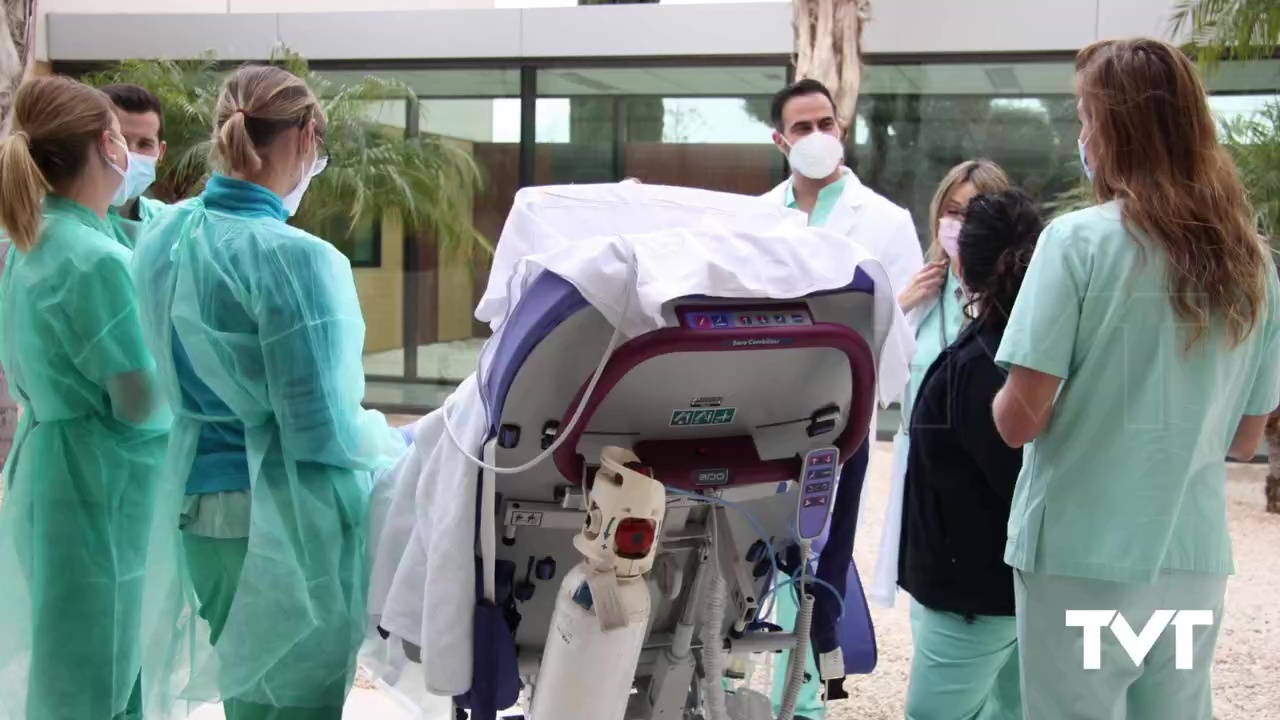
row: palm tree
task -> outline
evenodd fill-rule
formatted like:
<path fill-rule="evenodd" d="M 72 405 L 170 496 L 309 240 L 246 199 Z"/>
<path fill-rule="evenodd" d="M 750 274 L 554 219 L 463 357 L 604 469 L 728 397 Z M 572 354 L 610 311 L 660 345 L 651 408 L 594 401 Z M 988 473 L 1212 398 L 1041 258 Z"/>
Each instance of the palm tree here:
<path fill-rule="evenodd" d="M 471 224 L 473 200 L 483 184 L 479 168 L 466 150 L 435 136 L 405 137 L 404 131 L 377 122 L 378 109 L 389 103 L 418 112 L 418 99 L 409 87 L 393 81 L 369 77 L 355 85 L 335 87 L 309 69 L 303 57 L 282 49 L 273 60 L 307 81 L 320 98 L 328 118 L 326 146 L 331 158 L 328 168 L 312 182 L 294 223 L 336 242 L 345 238 L 331 236 L 336 225 L 352 234 L 356 228 L 387 215 L 399 216 L 407 230 L 429 231 L 449 252 L 468 258 L 476 248 L 491 253 L 492 245 Z M 167 202 L 198 194 L 209 172 L 208 159 L 215 108 L 225 72 L 212 57 L 195 61 L 126 59 L 113 68 L 84 78 L 89 84 L 132 83 L 146 87 L 158 96 L 164 109 L 165 136 L 169 147 L 165 162 L 160 165 L 154 194 Z"/>
<path fill-rule="evenodd" d="M 1280 3 L 1275 0 L 1181 0 L 1171 20 L 1171 34 L 1177 38 L 1187 32 L 1189 39 L 1189 47 L 1203 67 L 1213 70 L 1224 57 L 1234 60 L 1251 60 L 1271 57 L 1280 43 Z"/>
<path fill-rule="evenodd" d="M 1171 20 L 1171 32 L 1176 37 L 1186 33 L 1189 38 L 1188 48 L 1207 71 L 1213 71 L 1224 58 L 1232 60 L 1251 60 L 1273 57 L 1280 46 L 1280 0 L 1182 0 Z M 1280 241 L 1280 104 L 1272 101 L 1259 117 L 1227 123 L 1225 140 L 1234 155 L 1252 202 L 1259 215 L 1259 230 L 1275 245 Z M 1269 466 L 1265 489 L 1266 511 L 1280 514 L 1280 408 L 1268 420 L 1266 432 Z"/>
<path fill-rule="evenodd" d="M 1259 230 L 1275 245 L 1280 242 L 1280 103 L 1271 102 L 1255 117 L 1239 118 L 1226 123 L 1224 127 L 1225 141 L 1237 163 L 1242 179 L 1258 217 Z M 1265 488 L 1266 511 L 1272 513 L 1280 513 L 1280 409 L 1268 419 L 1266 430 L 1268 449 L 1268 471 Z"/>

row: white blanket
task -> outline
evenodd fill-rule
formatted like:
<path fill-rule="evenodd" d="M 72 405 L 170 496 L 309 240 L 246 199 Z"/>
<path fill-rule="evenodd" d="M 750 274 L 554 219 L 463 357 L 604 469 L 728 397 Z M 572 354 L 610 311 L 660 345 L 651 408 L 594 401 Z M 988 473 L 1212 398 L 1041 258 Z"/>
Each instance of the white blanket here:
<path fill-rule="evenodd" d="M 443 413 L 447 407 L 453 430 L 472 456 L 479 457 L 487 419 L 474 374 L 446 399 L 445 406 L 416 422 L 413 449 L 376 484 L 370 510 L 371 529 L 369 547 L 373 566 L 367 608 L 377 625 L 399 638 L 406 639 L 422 648 L 423 674 L 428 692 L 449 697 L 469 690 L 473 668 L 472 635 L 476 580 L 474 553 L 475 521 L 474 505 L 478 480 L 476 468 L 456 449 L 444 428 Z"/>
<path fill-rule="evenodd" d="M 483 379 L 511 311 L 540 272 L 551 271 L 571 282 L 594 307 L 629 338 L 664 326 L 661 307 L 670 300 L 695 294 L 731 298 L 793 298 L 849 285 L 859 267 L 875 281 L 875 338 L 867 338 L 877 358 L 882 403 L 891 402 L 905 384 L 914 341 L 881 265 L 855 241 L 805 226 L 804 216 L 759 199 L 701 191 L 628 184 L 521 190 L 498 247 L 487 290 L 475 316 L 496 330 L 482 351 L 479 373 Z M 381 628 L 421 646 L 427 690 L 444 696 L 464 693 L 471 685 L 473 613 L 476 583 L 474 559 L 476 468 L 450 443 L 438 410 L 418 422 L 413 450 L 375 489 L 371 524 L 372 582 L 368 607 Z M 485 411 L 474 375 L 445 401 L 454 429 L 469 454 L 479 458 L 485 431 Z"/>
<path fill-rule="evenodd" d="M 899 399 L 909 377 L 909 361 L 914 351 L 914 335 L 895 301 L 895 292 L 881 264 L 861 244 L 847 237 L 807 226 L 806 216 L 763 199 L 701 190 L 623 183 L 615 185 L 562 186 L 524 189 L 518 194 L 497 249 L 486 292 L 474 314 L 500 335 L 512 309 L 541 272 L 548 269 L 569 281 L 628 338 L 663 327 L 662 305 L 675 298 L 698 294 L 729 298 L 794 298 L 850 284 L 858 267 L 871 277 L 876 287 L 875 338 L 867 338 L 877 358 L 877 382 L 883 406 Z M 483 379 L 496 339 L 481 352 L 480 372 Z"/>

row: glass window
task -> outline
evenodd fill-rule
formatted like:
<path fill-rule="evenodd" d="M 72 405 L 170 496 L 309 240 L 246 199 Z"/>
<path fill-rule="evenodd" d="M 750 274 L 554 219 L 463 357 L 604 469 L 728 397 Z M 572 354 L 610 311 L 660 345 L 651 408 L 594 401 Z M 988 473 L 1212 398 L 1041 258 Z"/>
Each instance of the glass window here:
<path fill-rule="evenodd" d="M 950 168 L 966 159 L 987 157 L 1001 165 L 1014 183 L 1041 199 L 1049 199 L 1079 183 L 1077 139 L 1079 131 L 1072 88 L 1073 65 L 1069 62 L 1047 63 L 985 63 L 872 65 L 867 68 L 850 139 L 852 163 L 864 183 L 911 211 L 923 244 L 929 242 L 928 207 L 938 183 Z"/>
<path fill-rule="evenodd" d="M 519 175 L 520 102 L 518 69 L 388 71 L 377 76 L 405 83 L 420 97 L 417 118 L 408 118 L 402 107 L 398 120 L 403 131 L 431 138 L 476 166 L 481 185 L 461 204 L 480 238 L 443 241 L 433 227 L 404 228 L 397 218 L 388 218 L 368 230 L 380 239 L 379 269 L 356 273 L 367 329 L 365 364 L 366 375 L 377 380 L 368 385 L 368 402 L 390 407 L 416 408 L 437 406 L 441 387 L 454 386 L 474 370 L 475 360 L 488 329 L 471 318 L 488 276 L 488 246 L 497 241 L 516 192 Z M 325 73 L 330 80 L 341 73 Z M 356 241 L 351 252 L 360 252 Z"/>
<path fill-rule="evenodd" d="M 350 260 L 353 268 L 376 268 L 380 266 L 382 245 L 381 239 L 381 223 L 377 220 L 370 218 L 358 221 L 353 225 L 348 218 L 333 217 L 325 220 L 317 235 L 333 244 Z"/>
<path fill-rule="evenodd" d="M 923 244 L 928 243 L 928 207 L 936 187 L 949 168 L 968 158 L 987 157 L 1002 165 L 1013 182 L 1042 200 L 1049 200 L 1080 183 L 1077 140 L 1080 131 L 1073 88 L 1074 63 L 1069 61 L 1027 62 L 873 64 L 866 67 L 853 130 L 849 139 L 851 162 L 864 183 L 911 211 Z M 1277 96 L 1273 89 L 1280 86 L 1280 59 L 1242 63 L 1225 63 L 1207 77 L 1211 106 L 1221 121 L 1253 115 Z"/>
<path fill-rule="evenodd" d="M 689 186 L 754 194 L 764 193 L 781 178 L 782 160 L 772 145 L 767 119 L 769 97 L 785 84 L 785 67 L 771 65 L 733 67 L 555 68 L 538 71 L 536 183 L 609 182 L 631 176 L 646 182 Z"/>

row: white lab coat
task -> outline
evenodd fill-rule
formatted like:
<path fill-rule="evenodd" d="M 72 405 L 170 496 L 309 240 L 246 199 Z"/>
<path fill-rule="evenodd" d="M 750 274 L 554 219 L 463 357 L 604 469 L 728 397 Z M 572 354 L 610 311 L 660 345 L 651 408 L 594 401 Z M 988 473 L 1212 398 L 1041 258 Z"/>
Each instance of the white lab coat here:
<path fill-rule="evenodd" d="M 868 250 L 884 267 L 895 294 L 902 291 L 923 266 L 923 255 L 915 226 L 909 211 L 895 204 L 864 185 L 850 169 L 842 168 L 846 181 L 841 200 L 832 211 L 822 229 L 847 236 Z M 790 179 L 776 187 L 763 197 L 779 205 L 785 205 Z"/>
<path fill-rule="evenodd" d="M 889 278 L 895 297 L 924 266 L 924 258 L 917 232 L 909 211 L 895 204 L 864 185 L 850 169 L 842 168 L 846 181 L 842 197 L 827 219 L 823 229 L 847 236 L 865 248 L 880 262 Z M 868 595 L 874 604 L 892 606 L 896 585 L 905 471 L 905 444 L 895 442 L 890 495 L 877 561 Z M 878 387 L 878 393 L 884 406 L 895 400 L 901 400 L 905 384 L 894 378 L 892 387 Z M 764 197 L 780 205 L 785 204 L 791 179 L 787 179 Z M 859 508 L 858 526 L 863 527 L 869 483 L 864 476 Z M 923 314 L 915 311 L 906 317 L 912 328 L 912 349 L 905 354 L 909 360 L 914 351 L 914 330 Z M 878 423 L 873 415 L 871 426 L 873 437 Z"/>

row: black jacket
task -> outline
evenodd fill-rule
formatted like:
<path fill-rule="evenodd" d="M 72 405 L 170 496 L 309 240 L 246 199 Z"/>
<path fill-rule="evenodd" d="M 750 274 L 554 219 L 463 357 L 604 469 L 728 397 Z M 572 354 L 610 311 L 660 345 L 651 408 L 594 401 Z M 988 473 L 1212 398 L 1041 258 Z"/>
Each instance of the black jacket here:
<path fill-rule="evenodd" d="M 1012 494 L 1022 464 L 1022 450 L 1008 447 L 997 432 L 992 413 L 992 401 L 1004 382 L 1006 374 L 993 361 L 1002 333 L 984 328 L 980 320 L 967 327 L 950 347 L 945 348 L 924 376 L 911 416 L 898 584 L 925 607 L 967 615 L 1014 615 L 1013 573 L 1003 559 Z"/>

